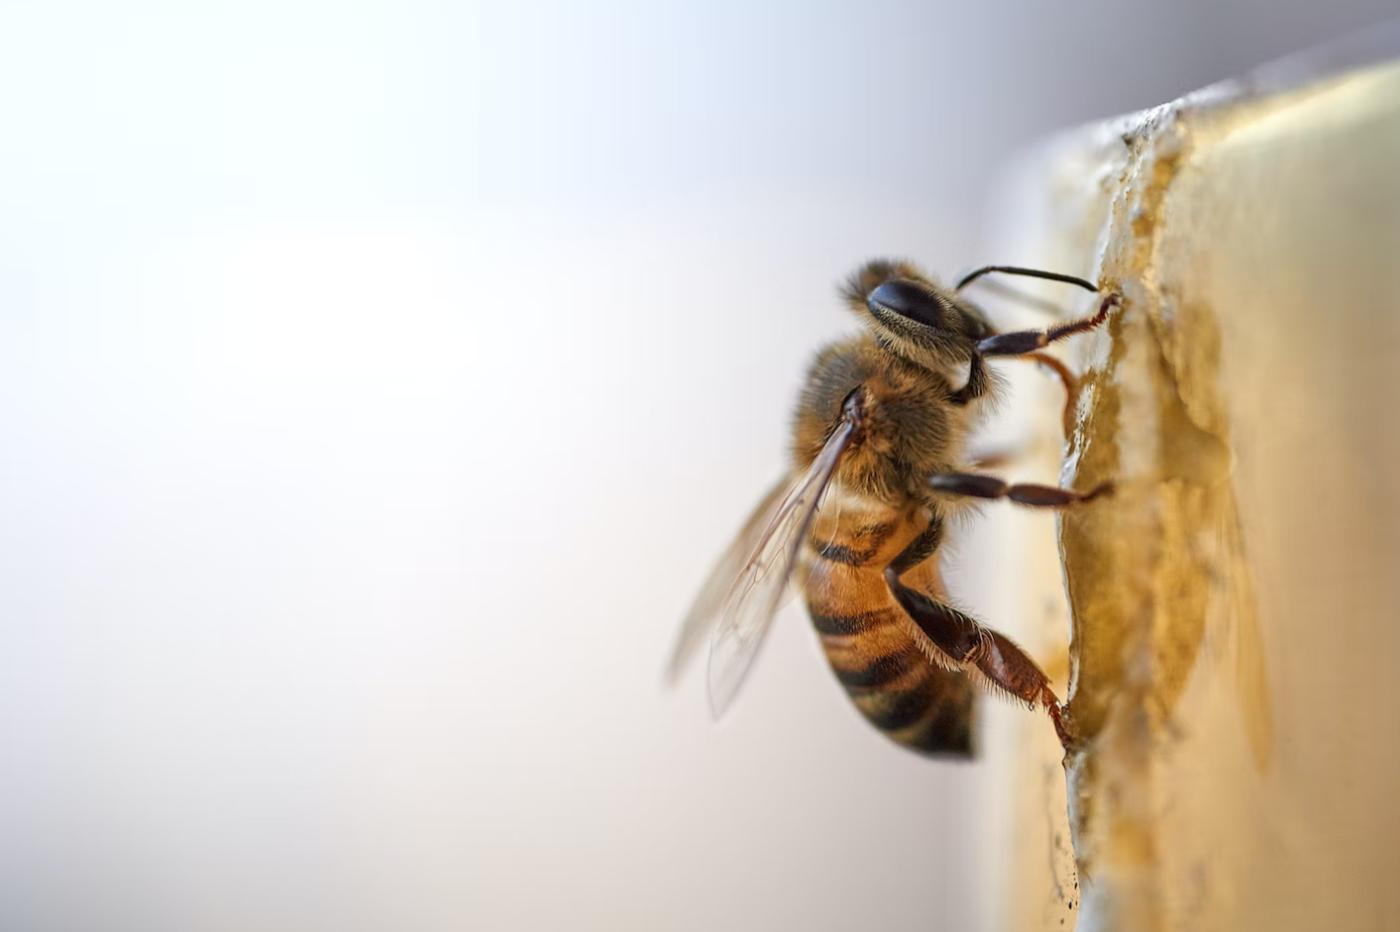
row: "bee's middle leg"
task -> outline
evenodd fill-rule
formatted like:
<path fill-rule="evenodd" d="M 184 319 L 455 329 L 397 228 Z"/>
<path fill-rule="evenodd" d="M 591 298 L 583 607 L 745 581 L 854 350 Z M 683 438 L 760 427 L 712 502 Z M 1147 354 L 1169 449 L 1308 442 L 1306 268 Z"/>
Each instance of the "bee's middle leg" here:
<path fill-rule="evenodd" d="M 928 486 L 938 493 L 987 499 L 1004 498 L 1025 506 L 1060 508 L 1087 502 L 1111 492 L 1113 488 L 1113 482 L 1103 482 L 1087 492 L 1079 492 L 1058 487 L 1027 483 L 1011 484 L 995 476 L 975 473 L 941 473 L 929 477 Z"/>

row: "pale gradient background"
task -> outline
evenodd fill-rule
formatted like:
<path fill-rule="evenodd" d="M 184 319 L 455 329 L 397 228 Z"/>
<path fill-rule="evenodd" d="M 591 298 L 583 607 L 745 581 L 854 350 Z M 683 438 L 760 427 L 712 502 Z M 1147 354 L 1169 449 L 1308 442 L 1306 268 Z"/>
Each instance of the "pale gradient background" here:
<path fill-rule="evenodd" d="M 933 765 L 888 746 L 850 712 L 796 613 L 784 615 L 733 718 L 712 727 L 698 676 L 668 695 L 660 675 L 676 622 L 713 555 L 779 468 L 793 388 L 811 350 L 846 327 L 831 285 L 871 253 L 911 254 L 945 275 L 990 259 L 984 227 L 999 162 L 1055 127 L 1144 106 L 1383 17 L 1394 3 L 1016 3 L 1005 4 L 716 7 L 481 7 L 431 3 L 7 4 L 0 6 L 0 929 L 983 929 L 989 922 L 985 766 Z"/>

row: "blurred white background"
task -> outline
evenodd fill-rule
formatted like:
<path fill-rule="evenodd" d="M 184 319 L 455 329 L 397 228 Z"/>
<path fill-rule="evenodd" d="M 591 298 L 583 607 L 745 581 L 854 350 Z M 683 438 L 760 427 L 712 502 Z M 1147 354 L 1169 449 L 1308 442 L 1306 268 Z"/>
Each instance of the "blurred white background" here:
<path fill-rule="evenodd" d="M 991 922 L 983 884 L 988 793 L 981 767 L 927 763 L 886 744 L 848 708 L 796 611 L 783 617 L 733 718 L 711 726 L 699 676 L 667 694 L 660 676 L 676 623 L 713 557 L 782 465 L 788 412 L 809 353 L 848 328 L 833 283 L 871 254 L 908 254 L 945 276 L 987 260 L 983 227 L 999 162 L 1055 128 L 1151 104 L 1384 17 L 1394 1 L 1058 4 L 1000 4 L 511 6 L 410 3 L 9 3 L 0 8 L 0 929 L 977 929 Z"/>

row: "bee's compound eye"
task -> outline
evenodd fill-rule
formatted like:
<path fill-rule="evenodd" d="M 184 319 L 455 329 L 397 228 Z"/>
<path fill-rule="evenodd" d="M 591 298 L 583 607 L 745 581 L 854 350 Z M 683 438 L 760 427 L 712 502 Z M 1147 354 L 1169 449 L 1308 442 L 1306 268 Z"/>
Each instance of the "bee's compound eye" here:
<path fill-rule="evenodd" d="M 941 305 L 938 298 L 925 289 L 912 282 L 896 280 L 886 282 L 874 289 L 867 297 L 867 304 L 874 313 L 884 310 L 932 326 L 939 325 L 942 315 Z"/>

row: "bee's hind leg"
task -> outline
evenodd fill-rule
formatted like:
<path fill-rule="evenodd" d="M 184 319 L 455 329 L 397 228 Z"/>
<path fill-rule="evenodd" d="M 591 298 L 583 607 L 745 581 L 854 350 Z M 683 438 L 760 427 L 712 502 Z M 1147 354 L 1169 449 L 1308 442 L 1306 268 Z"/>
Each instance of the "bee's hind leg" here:
<path fill-rule="evenodd" d="M 1000 633 L 985 627 L 966 614 L 901 582 L 902 574 L 932 555 L 941 535 L 941 521 L 935 517 L 926 532 L 912 542 L 884 571 L 885 580 L 897 602 L 938 650 L 959 667 L 978 672 L 987 684 L 1031 705 L 1043 705 L 1047 710 L 1062 742 L 1068 749 L 1071 739 L 1061 705 L 1044 672 L 1020 647 Z"/>
<path fill-rule="evenodd" d="M 1033 706 L 1040 705 L 1046 707 L 1062 743 L 1068 746 L 1070 738 L 1063 716 L 1063 709 L 1044 672 L 1020 647 L 1000 633 L 985 627 L 964 613 L 902 583 L 892 565 L 885 572 L 886 581 L 899 604 L 936 647 L 958 666 L 979 672 L 987 684 Z"/>

